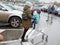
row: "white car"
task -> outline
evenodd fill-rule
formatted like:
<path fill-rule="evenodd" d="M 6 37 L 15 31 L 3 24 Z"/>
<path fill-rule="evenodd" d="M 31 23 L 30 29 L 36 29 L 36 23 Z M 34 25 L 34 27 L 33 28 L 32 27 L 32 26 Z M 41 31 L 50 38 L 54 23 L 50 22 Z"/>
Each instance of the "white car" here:
<path fill-rule="evenodd" d="M 41 7 L 41 10 L 45 12 L 47 12 L 48 7 L 49 6 L 45 5 Z"/>
<path fill-rule="evenodd" d="M 9 4 L 4 4 L 7 6 L 16 10 L 23 11 L 24 6 L 23 8 L 23 6 L 15 5 L 8 3 Z"/>
<path fill-rule="evenodd" d="M 24 6 L 14 5 L 15 9 L 23 11 Z"/>
<path fill-rule="evenodd" d="M 55 10 L 59 13 L 57 14 L 60 15 L 60 7 Z"/>
<path fill-rule="evenodd" d="M 24 12 L 16 10 L 13 8 L 9 7 L 2 3 L 0 3 L 0 23 L 10 23 L 8 24 L 15 28 L 19 27 L 22 20 L 22 13 Z"/>

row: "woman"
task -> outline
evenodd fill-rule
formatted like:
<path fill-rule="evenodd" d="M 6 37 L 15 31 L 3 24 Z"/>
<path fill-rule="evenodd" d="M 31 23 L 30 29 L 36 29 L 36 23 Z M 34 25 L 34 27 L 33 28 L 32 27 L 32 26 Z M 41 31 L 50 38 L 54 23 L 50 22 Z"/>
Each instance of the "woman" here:
<path fill-rule="evenodd" d="M 22 42 L 28 41 L 24 39 L 26 33 L 31 26 L 32 26 L 31 19 L 33 19 L 33 15 L 32 17 L 30 9 L 32 5 L 30 2 L 27 2 L 25 6 L 24 7 L 24 11 L 26 14 L 28 19 L 26 20 L 22 20 L 22 25 L 24 28 L 24 32 L 22 38 Z"/>

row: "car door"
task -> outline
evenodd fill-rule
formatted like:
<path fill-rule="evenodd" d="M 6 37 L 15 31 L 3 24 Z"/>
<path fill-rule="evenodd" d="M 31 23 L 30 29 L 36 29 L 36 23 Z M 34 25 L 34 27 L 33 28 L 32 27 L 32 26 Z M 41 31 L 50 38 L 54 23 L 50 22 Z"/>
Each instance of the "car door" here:
<path fill-rule="evenodd" d="M 5 8 L 4 7 L 0 5 L 0 22 L 7 22 L 8 18 L 9 15 L 8 10 L 4 10 Z"/>
<path fill-rule="evenodd" d="M 1 21 L 3 17 L 2 18 L 3 13 L 2 8 L 4 7 L 0 5 L 0 23 Z"/>

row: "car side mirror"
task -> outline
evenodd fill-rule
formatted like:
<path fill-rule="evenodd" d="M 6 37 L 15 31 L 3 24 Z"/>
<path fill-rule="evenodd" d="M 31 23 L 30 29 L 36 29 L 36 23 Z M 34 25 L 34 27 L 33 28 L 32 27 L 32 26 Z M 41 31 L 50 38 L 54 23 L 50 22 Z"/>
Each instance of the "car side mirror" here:
<path fill-rule="evenodd" d="M 3 8 L 1 9 L 4 11 L 9 11 L 7 9 Z"/>

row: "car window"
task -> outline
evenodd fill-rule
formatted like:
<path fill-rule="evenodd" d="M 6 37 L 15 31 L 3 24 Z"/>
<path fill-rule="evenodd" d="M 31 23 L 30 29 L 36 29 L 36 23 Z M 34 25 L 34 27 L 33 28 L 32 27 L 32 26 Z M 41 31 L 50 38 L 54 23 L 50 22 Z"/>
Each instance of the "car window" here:
<path fill-rule="evenodd" d="M 0 6 L 5 9 L 8 10 L 14 10 L 4 4 L 1 3 Z"/>
<path fill-rule="evenodd" d="M 3 7 L 4 9 L 4 7 L 0 5 L 0 9 L 1 11 Z"/>
<path fill-rule="evenodd" d="M 0 8 L 4 8 L 4 7 L 0 5 Z"/>
<path fill-rule="evenodd" d="M 7 6 L 14 10 L 17 10 L 11 5 L 5 5 Z"/>

